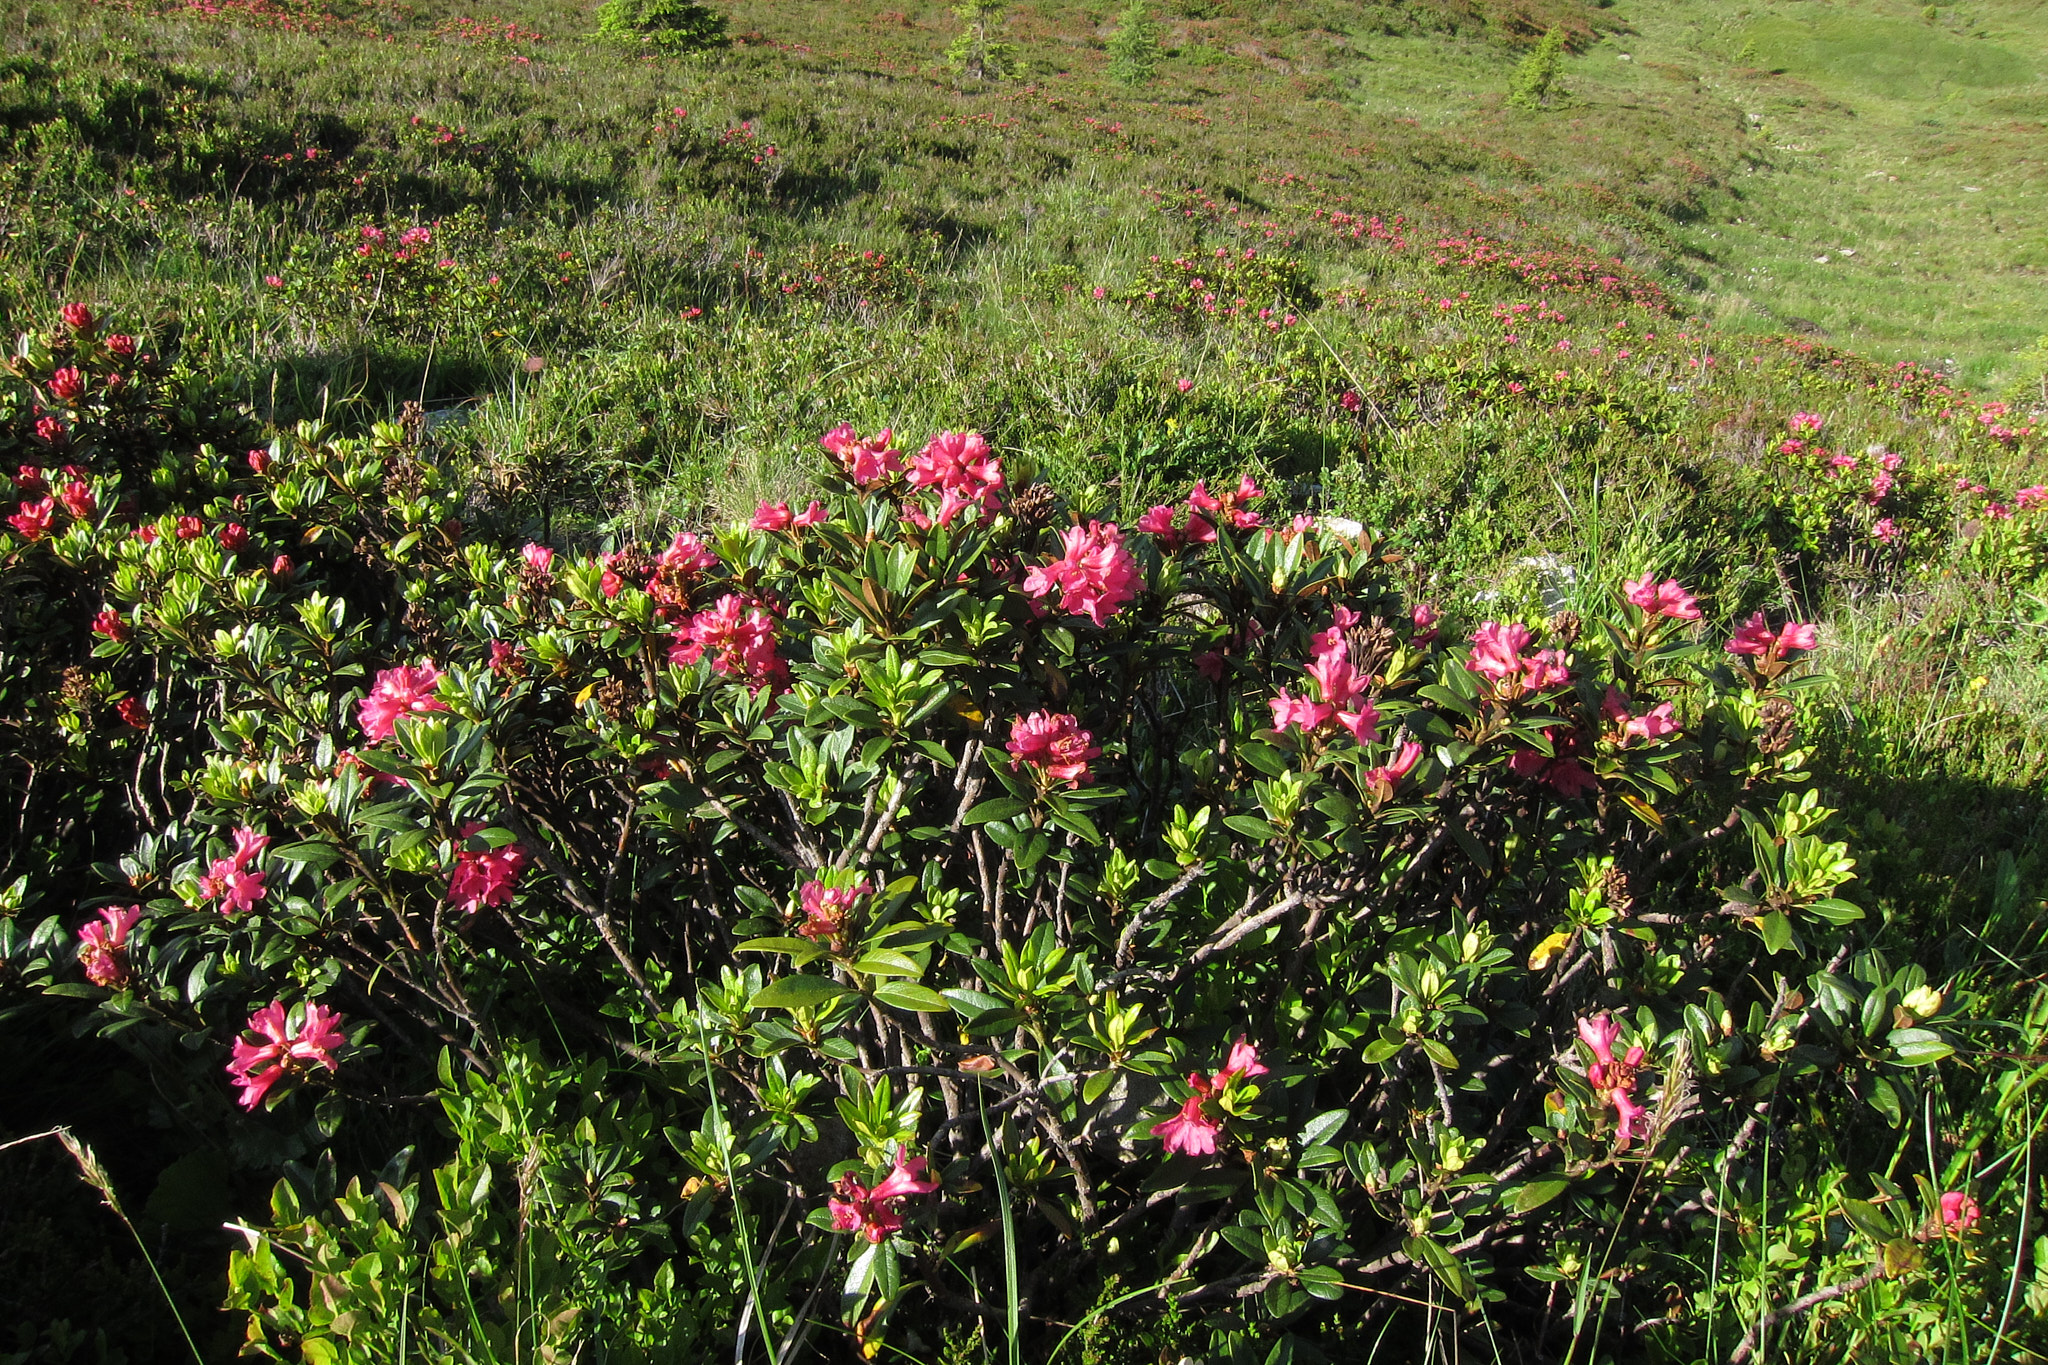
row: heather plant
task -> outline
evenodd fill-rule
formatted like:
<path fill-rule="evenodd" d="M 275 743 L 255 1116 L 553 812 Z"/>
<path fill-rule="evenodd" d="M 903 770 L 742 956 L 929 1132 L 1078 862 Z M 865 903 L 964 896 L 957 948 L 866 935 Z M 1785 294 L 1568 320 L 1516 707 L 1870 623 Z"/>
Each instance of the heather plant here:
<path fill-rule="evenodd" d="M 69 724 L 97 860 L 30 872 L 3 948 L 23 982 L 78 1000 L 84 1024 L 128 1041 L 187 1112 L 246 1151 L 305 1157 L 407 1096 L 431 1095 L 448 1138 L 364 1181 L 318 1161 L 292 1167 L 229 1272 L 256 1356 L 379 1361 L 408 1341 L 452 1357 L 604 1350 L 622 1359 L 691 1359 L 722 1338 L 929 1352 L 944 1328 L 1016 1343 L 1099 1307 L 1144 1333 L 1162 1301 L 1200 1316 L 1203 1351 L 1358 1350 L 1417 1300 L 1464 1304 L 1536 1342 L 1642 1328 L 1676 1352 L 1811 1308 L 1707 1273 L 1711 1249 L 1768 1256 L 1771 1220 L 1838 1219 L 1827 1293 L 1988 1307 L 1996 1272 L 1961 1261 L 1988 1216 L 1960 1153 L 1916 1187 L 1896 1171 L 1967 1022 L 1950 992 L 1865 939 L 1857 851 L 1814 783 L 1804 729 L 1827 646 L 1815 625 L 1758 611 L 1727 625 L 1673 577 L 1615 573 L 1573 614 L 1462 625 L 1408 592 L 1367 530 L 1291 512 L 1253 478 L 1193 488 L 1120 527 L 1010 464 L 977 433 L 825 432 L 809 497 L 760 506 L 747 522 L 604 546 L 492 543 L 463 531 L 460 488 L 393 424 L 357 439 L 305 424 L 163 504 L 143 473 L 109 473 L 86 512 L 25 499 L 5 542 L 10 575 L 41 574 L 86 686 L 11 698 L 21 725 Z M 1877 1115 L 1881 1139 L 1840 1143 L 1819 1189 L 1772 1155 L 1792 1114 Z M 1648 1285 L 1696 1296 L 1695 1314 L 1661 1317 Z M 79 327 L 24 343 L 48 355 Z"/>

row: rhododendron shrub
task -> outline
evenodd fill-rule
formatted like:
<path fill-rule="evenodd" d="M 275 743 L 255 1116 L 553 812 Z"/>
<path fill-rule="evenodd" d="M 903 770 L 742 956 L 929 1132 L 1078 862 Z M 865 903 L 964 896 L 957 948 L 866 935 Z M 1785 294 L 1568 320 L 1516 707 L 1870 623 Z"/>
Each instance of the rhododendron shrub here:
<path fill-rule="evenodd" d="M 1172 514 L 1116 531 L 1008 471 L 979 434 L 940 432 L 908 460 L 838 427 L 816 465 L 818 517 L 692 529 L 643 546 L 465 540 L 455 483 L 388 426 L 349 440 L 308 425 L 229 473 L 251 548 L 292 547 L 290 568 L 174 532 L 175 508 L 137 510 L 4 545 L 9 571 L 70 575 L 65 623 L 82 672 L 77 781 L 98 793 L 91 854 L 29 877 L 29 912 L 0 923 L 8 970 L 119 1029 L 222 1134 L 268 1134 L 270 1161 L 309 1155 L 340 1126 L 408 1153 L 383 1171 L 295 1167 L 230 1270 L 255 1355 L 389 1360 L 412 1332 L 482 1343 L 513 1331 L 561 1359 L 594 1342 L 624 1358 L 703 1358 L 744 1319 L 770 1338 L 821 1330 L 866 1353 L 1005 1318 L 1006 1254 L 1034 1359 L 1114 1284 L 1157 1288 L 1116 1311 L 1200 1321 L 1217 1354 L 1285 1340 L 1353 1359 L 1415 1303 L 1484 1304 L 1500 1329 L 1541 1342 L 1563 1256 L 1633 1230 L 1610 1310 L 1620 1331 L 1690 1341 L 1666 1296 L 1706 1290 L 1715 1229 L 1697 1211 L 1777 1196 L 1762 1136 L 1783 1112 L 1902 1124 L 1948 1044 L 1942 995 L 1867 947 L 1852 892 L 1858 863 L 1818 795 L 1799 721 L 1829 635 L 1779 610 L 1752 618 L 1660 577 L 1616 575 L 1599 610 L 1550 620 L 1468 620 L 1407 597 L 1372 539 L 1292 520 L 1277 491 L 1189 492 L 1205 531 Z M 310 1288 L 374 1253 L 415 1296 Z M 1887 1235 L 1925 1241 L 1974 1222 L 1961 1206 Z M 119 727 L 112 692 L 148 697 L 148 729 Z"/>

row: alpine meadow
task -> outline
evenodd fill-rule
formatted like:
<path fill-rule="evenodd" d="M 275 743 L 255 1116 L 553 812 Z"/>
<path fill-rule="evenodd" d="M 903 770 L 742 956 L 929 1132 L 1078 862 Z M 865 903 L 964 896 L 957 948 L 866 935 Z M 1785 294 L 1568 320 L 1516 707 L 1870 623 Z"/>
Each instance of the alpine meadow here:
<path fill-rule="evenodd" d="M 2035 0 L 962 0 L 0 0 L 0 563 L 0 1365 L 810 1365 L 1453 1365 L 2043 1365 L 2048 1353 L 2048 10 Z"/>

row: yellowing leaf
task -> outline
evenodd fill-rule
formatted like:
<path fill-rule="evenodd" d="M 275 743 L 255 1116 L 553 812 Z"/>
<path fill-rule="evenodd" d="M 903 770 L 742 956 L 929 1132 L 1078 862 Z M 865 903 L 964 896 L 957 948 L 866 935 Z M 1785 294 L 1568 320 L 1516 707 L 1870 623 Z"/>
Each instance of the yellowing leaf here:
<path fill-rule="evenodd" d="M 1567 948 L 1571 941 L 1572 935 L 1567 931 L 1558 931 L 1549 935 L 1538 944 L 1528 959 L 1529 970 L 1542 971 L 1560 954 Z"/>

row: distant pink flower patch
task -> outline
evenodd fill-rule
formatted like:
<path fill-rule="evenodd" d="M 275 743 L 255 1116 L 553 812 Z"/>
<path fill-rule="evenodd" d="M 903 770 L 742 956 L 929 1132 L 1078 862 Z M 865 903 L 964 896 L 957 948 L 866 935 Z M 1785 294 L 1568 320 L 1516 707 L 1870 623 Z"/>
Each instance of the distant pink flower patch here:
<path fill-rule="evenodd" d="M 838 1197 L 827 1200 L 835 1231 L 859 1234 L 872 1244 L 878 1244 L 902 1227 L 902 1219 L 898 1205 L 903 1198 L 938 1190 L 940 1181 L 926 1178 L 928 1165 L 924 1157 L 907 1157 L 899 1150 L 892 1172 L 872 1189 L 853 1179 L 851 1173 L 842 1175 L 834 1185 Z"/>
<path fill-rule="evenodd" d="M 1791 414 L 1786 423 L 1787 429 L 1795 435 L 1808 434 L 1817 434 L 1822 431 L 1826 424 L 1825 419 L 1816 413 L 1802 411 Z"/>
<path fill-rule="evenodd" d="M 455 853 L 455 867 L 448 886 L 447 899 L 465 914 L 473 914 L 481 907 L 506 905 L 511 901 L 519 876 L 529 859 L 528 852 L 516 842 L 499 847 L 475 852 L 459 848 Z M 466 841 L 486 827 L 482 821 L 473 821 L 462 827 L 461 838 Z"/>
<path fill-rule="evenodd" d="M 87 979 L 95 985 L 108 989 L 119 989 L 127 985 L 131 978 L 127 955 L 128 938 L 133 927 L 143 914 L 140 906 L 129 906 L 124 908 L 106 907 L 99 912 L 100 921 L 88 923 L 79 930 L 77 955 Z"/>
<path fill-rule="evenodd" d="M 1093 744 L 1090 732 L 1080 729 L 1075 716 L 1041 710 L 1026 716 L 1012 718 L 1011 737 L 1005 747 L 1013 757 L 1012 768 L 1029 765 L 1050 782 L 1077 786 L 1090 780 L 1089 762 L 1100 755 L 1101 749 Z"/>
<path fill-rule="evenodd" d="M 2048 504 L 2048 485 L 2035 485 L 2017 490 L 2013 499 L 2013 505 L 2019 510 L 2025 511 Z"/>
<path fill-rule="evenodd" d="M 340 1030 L 343 1016 L 316 1003 L 304 1004 L 292 1013 L 298 1016 L 296 1028 L 281 1002 L 274 1002 L 251 1015 L 244 1035 L 235 1042 L 231 1059 L 226 1068 L 234 1084 L 242 1091 L 238 1103 L 252 1112 L 280 1080 L 305 1073 L 315 1065 L 333 1072 L 339 1069 L 335 1052 L 348 1042 Z"/>
<path fill-rule="evenodd" d="M 393 734 L 397 720 L 405 716 L 448 711 L 448 707 L 433 694 L 443 674 L 432 662 L 416 667 L 403 666 L 379 672 L 371 692 L 358 703 L 358 721 L 370 742 L 382 742 Z"/>
<path fill-rule="evenodd" d="M 1654 575 L 1647 573 L 1637 579 L 1624 581 L 1623 588 L 1626 599 L 1633 605 L 1650 614 L 1683 621 L 1699 620 L 1702 614 L 1695 598 L 1684 590 L 1675 579 L 1666 579 L 1659 583 L 1654 580 Z"/>
<path fill-rule="evenodd" d="M 1040 603 L 1057 591 L 1062 612 L 1088 617 L 1098 628 L 1105 628 L 1111 618 L 1134 597 L 1140 580 L 1137 566 L 1116 526 L 1091 521 L 1084 527 L 1071 527 L 1061 533 L 1062 553 L 1059 558 L 1029 570 L 1023 584 L 1024 593 Z"/>
<path fill-rule="evenodd" d="M 1883 543 L 1890 544 L 1896 541 L 1902 533 L 1892 518 L 1887 517 L 1878 519 L 1872 526 L 1873 537 Z"/>

